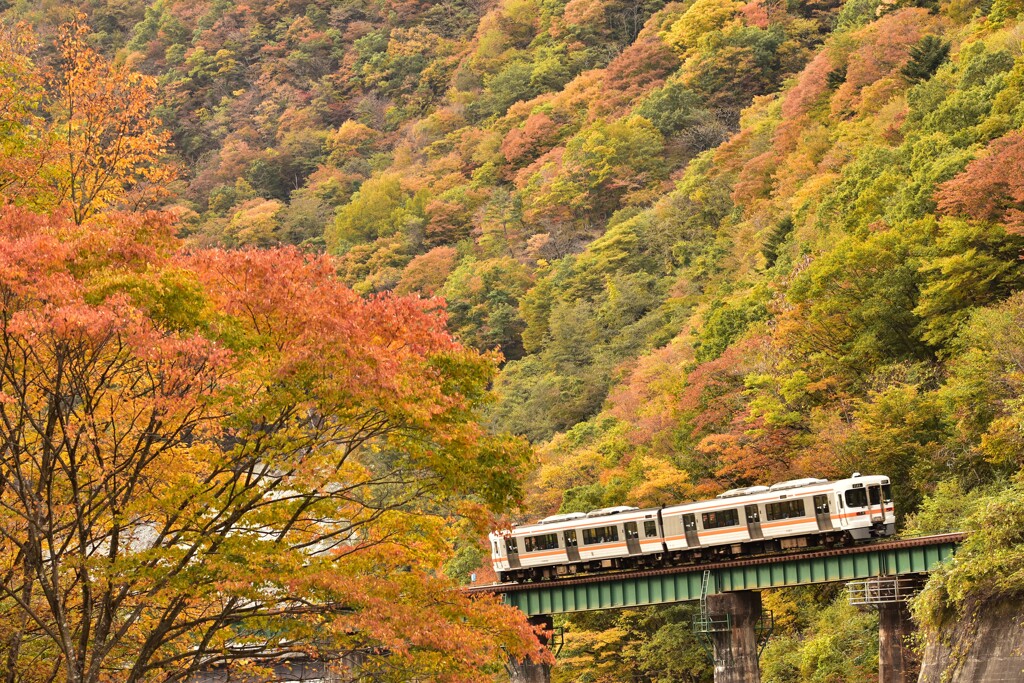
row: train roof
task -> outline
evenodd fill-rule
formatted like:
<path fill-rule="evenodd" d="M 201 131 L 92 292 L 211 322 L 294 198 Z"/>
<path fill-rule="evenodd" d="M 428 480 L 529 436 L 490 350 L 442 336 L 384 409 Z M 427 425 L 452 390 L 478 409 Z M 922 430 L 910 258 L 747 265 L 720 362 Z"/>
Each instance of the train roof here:
<path fill-rule="evenodd" d="M 600 527 L 619 522 L 637 521 L 656 516 L 658 508 L 639 509 L 634 507 L 621 506 L 616 508 L 606 508 L 585 513 L 567 513 L 563 515 L 555 515 L 528 525 L 514 527 L 508 531 L 516 535 L 525 534 L 541 534 L 568 529 Z"/>
<path fill-rule="evenodd" d="M 655 516 L 660 509 L 673 512 L 687 510 L 695 511 L 708 510 L 753 502 L 762 502 L 827 491 L 844 490 L 860 484 L 889 484 L 889 477 L 885 475 L 862 475 L 855 473 L 850 477 L 834 481 L 816 478 L 806 478 L 779 482 L 770 486 L 753 486 L 729 490 L 714 498 L 655 508 L 642 509 L 626 506 L 604 508 L 584 513 L 563 513 L 550 516 L 531 524 L 515 527 L 500 534 L 540 534 L 574 528 L 586 528 L 604 526 L 611 522 L 636 521 Z"/>
<path fill-rule="evenodd" d="M 889 477 L 884 475 L 862 475 L 855 473 L 851 477 L 834 481 L 825 479 L 809 478 L 786 481 L 767 486 L 755 486 L 727 491 L 714 499 L 688 502 L 665 507 L 664 510 L 673 512 L 686 510 L 693 511 L 709 510 L 757 502 L 764 502 L 829 491 L 841 490 L 866 484 L 889 484 Z"/>

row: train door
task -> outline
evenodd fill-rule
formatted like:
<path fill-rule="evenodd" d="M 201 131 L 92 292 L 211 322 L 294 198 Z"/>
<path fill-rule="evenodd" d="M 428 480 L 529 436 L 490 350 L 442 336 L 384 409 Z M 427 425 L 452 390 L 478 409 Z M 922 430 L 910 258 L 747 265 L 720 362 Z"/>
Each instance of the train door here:
<path fill-rule="evenodd" d="M 683 514 L 682 519 L 683 527 L 688 547 L 696 547 L 700 545 L 697 529 L 696 519 L 694 514 Z"/>
<path fill-rule="evenodd" d="M 819 530 L 825 531 L 833 529 L 828 496 L 823 494 L 813 496 L 813 505 L 817 523 Z"/>
<path fill-rule="evenodd" d="M 881 485 L 873 485 L 868 487 L 869 503 L 869 512 L 873 522 L 877 520 L 880 521 L 884 520 L 884 505 Z"/>
<path fill-rule="evenodd" d="M 763 537 L 758 504 L 745 505 L 745 513 L 749 536 L 752 539 L 763 539 Z"/>
<path fill-rule="evenodd" d="M 577 533 L 575 529 L 565 530 L 563 536 L 567 557 L 570 562 L 577 562 L 581 560 L 578 546 Z"/>
<path fill-rule="evenodd" d="M 629 555 L 638 555 L 642 553 L 641 549 L 637 522 L 624 522 L 624 532 L 627 548 Z"/>
<path fill-rule="evenodd" d="M 519 553 L 517 543 L 517 539 L 513 537 L 507 537 L 505 540 L 506 550 L 509 566 L 514 569 L 521 568 L 521 563 L 519 557 Z"/>

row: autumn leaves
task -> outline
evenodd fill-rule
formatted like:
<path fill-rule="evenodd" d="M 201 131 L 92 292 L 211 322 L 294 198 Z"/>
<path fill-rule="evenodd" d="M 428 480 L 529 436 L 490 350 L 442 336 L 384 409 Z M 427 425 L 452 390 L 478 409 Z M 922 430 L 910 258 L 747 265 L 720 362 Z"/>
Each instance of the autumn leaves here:
<path fill-rule="evenodd" d="M 453 525 L 466 513 L 481 518 L 514 502 L 527 450 L 519 439 L 491 436 L 476 421 L 497 367 L 494 357 L 466 349 L 451 338 L 437 302 L 386 296 L 361 298 L 339 282 L 333 260 L 288 249 L 231 252 L 187 248 L 173 214 L 136 210 L 174 172 L 163 160 L 167 138 L 154 115 L 154 82 L 107 61 L 87 45 L 88 29 L 74 22 L 62 28 L 51 67 L 37 67 L 32 42 L 25 31 L 6 34 L 0 46 L 0 124 L 4 129 L 0 223 L 0 495 L 0 672 L 10 681 L 64 680 L 72 682 L 179 680 L 198 668 L 303 653 L 330 659 L 358 650 L 381 680 L 476 680 L 507 652 L 523 658 L 537 647 L 526 624 L 498 603 L 460 597 L 439 569 L 449 556 Z"/>
<path fill-rule="evenodd" d="M 33 54 L 41 50 L 24 26 L 4 29 L 2 57 L 5 67 L 0 78 L 0 99 L 6 104 L 0 111 L 0 125 L 8 134 L 0 161 L 0 189 L 11 202 L 40 208 L 65 210 L 79 224 L 100 210 L 112 206 L 138 208 L 149 204 L 161 187 L 175 177 L 175 170 L 164 158 L 170 134 L 160 128 L 152 110 L 156 105 L 156 80 L 110 62 L 88 45 L 88 28 L 81 18 L 61 27 L 52 66 L 39 66 Z"/>

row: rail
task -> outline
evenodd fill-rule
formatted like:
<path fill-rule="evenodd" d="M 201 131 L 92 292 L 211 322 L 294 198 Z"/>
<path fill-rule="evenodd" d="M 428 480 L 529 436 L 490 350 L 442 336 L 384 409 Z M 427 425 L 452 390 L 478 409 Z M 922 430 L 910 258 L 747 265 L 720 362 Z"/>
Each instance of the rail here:
<path fill-rule="evenodd" d="M 839 548 L 781 553 L 734 560 L 641 570 L 613 571 L 582 575 L 574 578 L 537 581 L 521 583 L 498 583 L 464 587 L 466 593 L 501 594 L 611 582 L 641 578 L 760 566 L 792 562 L 796 560 L 809 560 L 880 552 L 960 543 L 965 537 L 965 533 L 948 533 L 939 535 L 893 540 L 885 540 Z"/>

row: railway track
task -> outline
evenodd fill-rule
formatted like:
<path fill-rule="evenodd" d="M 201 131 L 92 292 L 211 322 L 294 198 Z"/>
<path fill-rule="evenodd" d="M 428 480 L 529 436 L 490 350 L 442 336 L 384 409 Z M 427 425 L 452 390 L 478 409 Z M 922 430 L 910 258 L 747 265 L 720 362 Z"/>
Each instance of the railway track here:
<path fill-rule="evenodd" d="M 847 547 L 775 554 L 748 558 L 661 568 L 623 571 L 612 571 L 596 574 L 584 574 L 574 578 L 518 583 L 490 584 L 462 588 L 467 593 L 501 594 L 545 588 L 554 588 L 646 577 L 689 573 L 713 570 L 765 565 L 797 559 L 810 559 L 854 555 L 865 553 L 961 542 L 967 534 L 959 532 L 896 540 L 886 540 L 859 544 Z"/>

